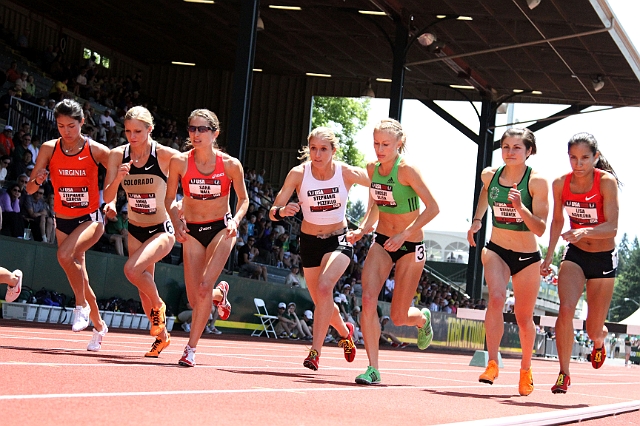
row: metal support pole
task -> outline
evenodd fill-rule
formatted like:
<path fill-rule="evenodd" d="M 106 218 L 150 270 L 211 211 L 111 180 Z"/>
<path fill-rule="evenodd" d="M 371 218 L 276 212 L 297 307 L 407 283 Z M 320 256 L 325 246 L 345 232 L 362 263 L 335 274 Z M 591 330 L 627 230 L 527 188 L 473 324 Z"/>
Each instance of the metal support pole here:
<path fill-rule="evenodd" d="M 489 100 L 484 100 L 482 104 L 480 120 L 480 126 L 478 138 L 478 149 L 474 195 L 472 218 L 475 211 L 483 185 L 481 179 L 481 174 L 483 169 L 491 165 L 492 161 L 494 133 L 491 127 L 495 126 L 496 116 L 496 104 Z M 485 214 L 482 221 L 482 228 L 476 234 L 476 247 L 470 247 L 467 274 L 467 284 L 466 291 L 468 295 L 474 299 L 479 299 L 482 293 L 483 271 L 483 266 L 481 260 L 481 253 L 486 241 L 486 227 L 489 214 Z"/>
<path fill-rule="evenodd" d="M 392 81 L 390 91 L 390 100 L 389 117 L 401 121 L 404 85 L 406 54 L 406 48 L 408 44 L 409 36 L 408 27 L 401 18 L 395 18 L 396 29 L 393 50 L 393 60 Z"/>

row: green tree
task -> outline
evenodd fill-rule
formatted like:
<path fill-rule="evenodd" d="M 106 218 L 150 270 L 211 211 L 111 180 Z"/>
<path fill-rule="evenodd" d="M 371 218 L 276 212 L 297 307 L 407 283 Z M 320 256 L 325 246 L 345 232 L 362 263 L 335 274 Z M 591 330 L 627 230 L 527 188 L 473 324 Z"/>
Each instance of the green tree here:
<path fill-rule="evenodd" d="M 552 264 L 559 268 L 565 248 L 564 244 L 559 246 L 559 247 L 553 255 Z M 542 255 L 543 260 L 545 258 L 548 251 L 548 247 L 545 247 L 540 245 L 540 248 Z"/>
<path fill-rule="evenodd" d="M 366 125 L 370 106 L 370 99 L 343 98 L 333 97 L 314 97 L 312 113 L 312 127 L 326 126 L 332 129 L 341 142 L 336 154 L 337 159 L 351 165 L 363 167 L 366 165 L 363 154 L 356 148 L 355 135 Z"/>
<path fill-rule="evenodd" d="M 618 270 L 611 307 L 616 309 L 610 311 L 610 320 L 616 322 L 622 320 L 632 314 L 639 307 L 633 301 L 640 302 L 640 245 L 637 236 L 630 245 L 627 237 L 625 233 L 619 246 L 618 255 L 619 257 Z M 632 299 L 626 301 L 625 298 Z"/>
<path fill-rule="evenodd" d="M 366 212 L 366 207 L 362 201 L 363 200 L 358 200 L 354 203 L 349 201 L 347 205 L 347 214 L 352 220 L 356 222 L 360 222 L 363 218 Z"/>

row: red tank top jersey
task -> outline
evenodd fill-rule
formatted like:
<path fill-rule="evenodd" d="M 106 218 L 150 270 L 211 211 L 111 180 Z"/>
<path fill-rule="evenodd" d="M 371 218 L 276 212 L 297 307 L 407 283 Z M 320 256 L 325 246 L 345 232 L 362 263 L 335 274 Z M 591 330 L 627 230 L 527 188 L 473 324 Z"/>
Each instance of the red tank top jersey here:
<path fill-rule="evenodd" d="M 216 153 L 216 163 L 214 171 L 208 175 L 202 174 L 197 168 L 193 154 L 195 150 L 190 150 L 188 157 L 187 173 L 181 179 L 184 195 L 186 197 L 198 200 L 210 200 L 229 195 L 230 190 L 231 181 L 225 173 L 222 155 Z"/>
<path fill-rule="evenodd" d="M 51 182 L 57 195 L 54 199 L 54 209 L 56 213 L 66 216 L 79 217 L 96 211 L 99 207 L 98 164 L 92 156 L 89 139 L 85 137 L 84 143 L 80 152 L 74 155 L 66 155 L 60 147 L 60 138 L 56 143 L 49 165 Z"/>
<path fill-rule="evenodd" d="M 573 194 L 570 189 L 570 184 L 573 173 L 570 173 L 566 176 L 562 193 L 562 202 L 565 210 L 569 216 L 571 228 L 585 228 L 595 226 L 605 222 L 602 195 L 600 189 L 600 183 L 601 177 L 605 172 L 599 169 L 594 169 L 594 178 L 592 187 L 587 193 L 581 194 Z"/>

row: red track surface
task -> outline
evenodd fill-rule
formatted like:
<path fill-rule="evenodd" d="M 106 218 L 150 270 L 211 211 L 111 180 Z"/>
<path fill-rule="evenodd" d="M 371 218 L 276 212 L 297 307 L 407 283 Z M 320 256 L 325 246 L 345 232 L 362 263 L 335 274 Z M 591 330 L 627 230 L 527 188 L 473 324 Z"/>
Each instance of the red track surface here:
<path fill-rule="evenodd" d="M 33 425 L 65 423 L 135 425 L 147 424 L 180 425 L 216 424 L 235 425 L 369 425 L 406 423 L 426 425 L 485 419 L 488 426 L 496 418 L 640 400 L 640 367 L 627 368 L 611 361 L 596 371 L 587 363 L 572 364 L 572 386 L 566 395 L 553 395 L 549 389 L 557 377 L 558 363 L 550 360 L 533 360 L 535 391 L 528 397 L 519 397 L 517 389 L 519 363 L 518 359 L 504 359 L 504 368 L 494 386 L 477 383 L 481 368 L 468 366 L 471 356 L 464 355 L 385 349 L 381 354 L 382 385 L 366 387 L 354 384 L 354 377 L 365 370 L 368 363 L 364 349 L 359 347 L 355 362 L 348 364 L 336 344 L 324 346 L 317 373 L 301 366 L 308 350 L 305 344 L 227 335 L 203 338 L 198 346 L 195 369 L 176 365 L 187 339 L 186 332 L 174 332 L 171 345 L 156 360 L 142 357 L 154 340 L 149 335 L 111 330 L 105 338 L 100 353 L 86 352 L 91 332 L 72 333 L 69 327 L 38 325 L 0 319 L 0 400 L 2 425 Z M 640 411 L 582 423 L 589 425 L 605 424 L 609 426 L 640 424 Z"/>

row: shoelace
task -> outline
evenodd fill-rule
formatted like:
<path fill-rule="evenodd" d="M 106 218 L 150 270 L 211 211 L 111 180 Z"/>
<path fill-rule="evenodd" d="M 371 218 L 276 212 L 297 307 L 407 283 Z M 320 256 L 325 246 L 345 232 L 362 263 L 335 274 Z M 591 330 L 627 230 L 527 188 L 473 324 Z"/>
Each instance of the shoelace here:
<path fill-rule="evenodd" d="M 152 309 L 151 312 L 150 316 L 152 317 L 152 321 L 154 326 L 158 326 L 160 323 L 160 318 L 159 316 L 160 312 L 161 311 Z"/>
<path fill-rule="evenodd" d="M 355 346 L 352 341 L 348 336 L 347 338 L 339 340 L 338 346 L 343 348 L 345 351 L 350 352 Z"/>
<path fill-rule="evenodd" d="M 159 339 L 156 339 L 152 345 L 151 352 L 156 351 L 157 351 L 158 346 L 163 342 Z"/>

